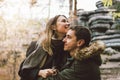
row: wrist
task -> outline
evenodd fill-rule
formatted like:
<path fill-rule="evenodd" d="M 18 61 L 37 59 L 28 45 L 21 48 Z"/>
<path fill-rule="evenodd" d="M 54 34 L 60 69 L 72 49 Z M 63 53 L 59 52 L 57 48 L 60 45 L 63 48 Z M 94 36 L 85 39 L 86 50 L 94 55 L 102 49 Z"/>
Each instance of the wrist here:
<path fill-rule="evenodd" d="M 39 70 L 38 75 L 39 76 L 41 77 L 42 72 L 40 71 L 42 70 Z"/>

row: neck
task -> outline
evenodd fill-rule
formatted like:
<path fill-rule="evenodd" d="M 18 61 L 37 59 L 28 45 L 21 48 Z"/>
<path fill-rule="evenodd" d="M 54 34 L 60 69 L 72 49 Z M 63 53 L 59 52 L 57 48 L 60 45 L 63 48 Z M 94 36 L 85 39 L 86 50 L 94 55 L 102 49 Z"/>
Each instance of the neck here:
<path fill-rule="evenodd" d="M 74 53 L 75 52 L 70 52 L 70 56 L 72 57 Z"/>
<path fill-rule="evenodd" d="M 74 54 L 78 52 L 79 48 L 75 48 L 74 50 L 70 51 L 70 56 L 73 57 L 74 55 Z"/>

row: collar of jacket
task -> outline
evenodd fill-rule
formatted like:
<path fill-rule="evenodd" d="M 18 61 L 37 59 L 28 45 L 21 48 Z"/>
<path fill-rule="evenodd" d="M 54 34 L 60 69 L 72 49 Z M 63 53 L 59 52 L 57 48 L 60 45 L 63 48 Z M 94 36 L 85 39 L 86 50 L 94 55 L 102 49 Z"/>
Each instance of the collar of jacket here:
<path fill-rule="evenodd" d="M 89 58 L 95 55 L 97 55 L 103 52 L 105 48 L 105 45 L 103 41 L 97 40 L 99 41 L 92 42 L 89 46 L 82 49 L 78 51 L 76 51 L 76 53 L 71 57 L 73 57 L 78 60 L 81 60 Z"/>

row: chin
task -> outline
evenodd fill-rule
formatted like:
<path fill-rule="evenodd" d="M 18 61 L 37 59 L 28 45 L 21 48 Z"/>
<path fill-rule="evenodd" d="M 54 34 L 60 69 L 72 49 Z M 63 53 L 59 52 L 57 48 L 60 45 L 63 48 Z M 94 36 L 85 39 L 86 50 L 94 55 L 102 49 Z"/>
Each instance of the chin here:
<path fill-rule="evenodd" d="M 70 51 L 66 48 L 64 48 L 64 51 Z"/>
<path fill-rule="evenodd" d="M 64 47 L 64 51 L 67 51 L 66 47 L 65 49 Z"/>

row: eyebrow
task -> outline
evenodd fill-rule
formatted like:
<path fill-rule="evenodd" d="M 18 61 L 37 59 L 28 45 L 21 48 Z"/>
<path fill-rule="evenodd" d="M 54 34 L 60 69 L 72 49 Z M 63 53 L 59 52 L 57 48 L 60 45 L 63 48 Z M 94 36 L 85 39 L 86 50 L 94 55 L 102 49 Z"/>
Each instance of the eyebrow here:
<path fill-rule="evenodd" d="M 61 20 L 68 20 L 64 18 L 64 19 Z"/>
<path fill-rule="evenodd" d="M 64 20 L 68 22 L 68 20 L 66 19 L 58 19 L 58 21 L 63 21 Z"/>

